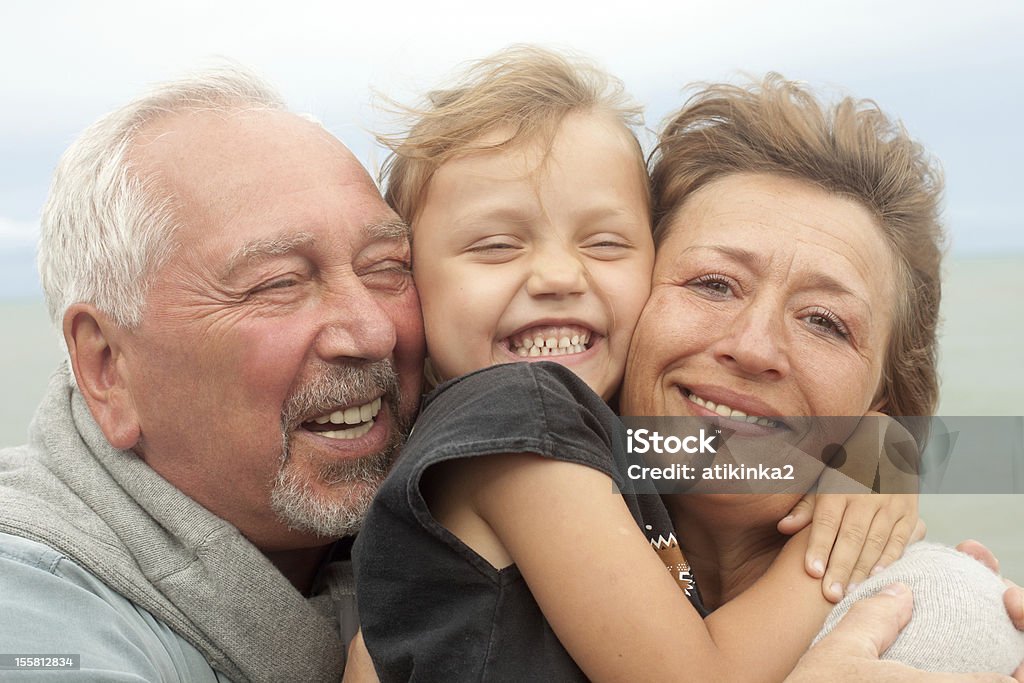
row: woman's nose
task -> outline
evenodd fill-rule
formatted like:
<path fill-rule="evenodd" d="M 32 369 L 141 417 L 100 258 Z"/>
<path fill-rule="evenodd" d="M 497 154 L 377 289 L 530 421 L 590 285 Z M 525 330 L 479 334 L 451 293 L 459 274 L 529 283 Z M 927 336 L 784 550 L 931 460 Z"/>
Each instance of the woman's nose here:
<path fill-rule="evenodd" d="M 790 369 L 788 344 L 785 336 L 784 313 L 776 310 L 768 303 L 752 302 L 722 328 L 722 336 L 712 345 L 716 359 L 738 373 L 753 377 L 781 378 L 788 375 Z"/>
<path fill-rule="evenodd" d="M 534 253 L 531 262 L 531 271 L 527 284 L 527 291 L 531 296 L 540 297 L 546 296 L 563 297 L 584 293 L 589 288 L 586 268 L 579 255 L 565 245 L 548 245 L 540 248 Z"/>

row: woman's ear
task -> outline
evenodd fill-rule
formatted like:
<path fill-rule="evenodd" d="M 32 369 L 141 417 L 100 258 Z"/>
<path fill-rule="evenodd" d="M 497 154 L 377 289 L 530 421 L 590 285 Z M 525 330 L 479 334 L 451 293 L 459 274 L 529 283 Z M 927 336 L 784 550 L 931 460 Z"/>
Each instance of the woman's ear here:
<path fill-rule="evenodd" d="M 118 449 L 128 450 L 137 444 L 140 434 L 140 427 L 130 389 L 122 344 L 129 332 L 117 324 L 91 304 L 77 303 L 67 309 L 63 319 L 63 333 L 68 350 L 70 363 L 79 389 L 83 395 L 91 413 L 111 445 Z"/>

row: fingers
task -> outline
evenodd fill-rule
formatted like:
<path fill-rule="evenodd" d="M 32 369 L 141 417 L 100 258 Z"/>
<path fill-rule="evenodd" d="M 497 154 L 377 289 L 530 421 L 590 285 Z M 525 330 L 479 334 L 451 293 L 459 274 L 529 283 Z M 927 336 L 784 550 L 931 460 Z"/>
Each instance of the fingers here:
<path fill-rule="evenodd" d="M 873 504 L 868 511 L 863 505 L 853 502 L 846 508 L 834 546 L 828 560 L 828 564 L 823 580 L 823 594 L 834 603 L 842 598 L 862 554 L 870 556 L 868 570 L 880 555 L 888 537 L 888 524 L 883 521 L 886 527 L 883 535 L 879 526 L 874 525 L 875 509 Z"/>
<path fill-rule="evenodd" d="M 957 550 L 968 555 L 985 566 L 996 574 L 1000 574 L 1000 565 L 998 560 L 992 552 L 985 545 L 978 541 L 973 539 L 969 539 L 962 542 L 956 546 Z"/>
<path fill-rule="evenodd" d="M 851 584 L 858 584 L 868 577 L 881 571 L 900 558 L 908 545 L 924 538 L 926 526 L 919 518 L 915 524 L 912 517 L 902 517 L 892 527 L 883 549 L 876 558 L 871 551 L 877 541 L 874 539 L 886 533 L 888 524 L 887 515 L 883 509 L 875 519 L 864 549 L 851 577 Z"/>
<path fill-rule="evenodd" d="M 1005 581 L 1008 587 L 1004 594 L 1004 604 L 1009 615 L 1016 628 L 1024 632 L 1024 589 L 1010 581 Z"/>
<path fill-rule="evenodd" d="M 815 495 L 812 491 L 802 497 L 785 518 L 780 521 L 777 526 L 779 533 L 787 535 L 792 535 L 803 529 L 811 522 L 814 505 Z M 816 578 L 820 578 L 821 574 L 812 575 Z"/>
<path fill-rule="evenodd" d="M 909 590 L 904 584 L 894 584 L 875 595 L 856 603 L 833 631 L 815 647 L 827 647 L 830 655 L 844 655 L 876 659 L 894 642 L 902 628 L 909 622 L 912 612 L 913 600 Z"/>
<path fill-rule="evenodd" d="M 832 553 L 846 505 L 846 498 L 842 495 L 816 495 L 812 524 L 805 559 L 805 566 L 807 571 L 813 578 L 824 578 L 826 565 Z M 828 593 L 826 597 L 830 599 Z"/>

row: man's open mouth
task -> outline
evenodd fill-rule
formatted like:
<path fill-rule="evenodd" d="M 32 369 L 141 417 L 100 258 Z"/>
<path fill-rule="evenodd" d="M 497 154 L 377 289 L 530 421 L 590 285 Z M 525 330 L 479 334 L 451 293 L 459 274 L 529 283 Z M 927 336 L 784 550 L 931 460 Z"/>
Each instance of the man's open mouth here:
<path fill-rule="evenodd" d="M 302 423 L 301 427 L 322 437 L 341 440 L 358 438 L 369 432 L 375 422 L 375 417 L 379 412 L 382 404 L 381 396 L 362 404 L 346 407 L 339 407 L 329 412 L 324 413 Z"/>
<path fill-rule="evenodd" d="M 524 358 L 559 356 L 583 353 L 592 345 L 592 338 L 596 336 L 590 329 L 576 325 L 567 325 L 563 326 L 540 326 L 523 330 L 507 338 L 505 342 L 512 353 Z"/>

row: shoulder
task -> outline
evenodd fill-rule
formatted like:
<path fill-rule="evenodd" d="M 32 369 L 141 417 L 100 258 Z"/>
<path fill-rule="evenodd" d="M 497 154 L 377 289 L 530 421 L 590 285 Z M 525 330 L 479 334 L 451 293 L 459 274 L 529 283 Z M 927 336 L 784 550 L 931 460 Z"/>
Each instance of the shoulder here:
<path fill-rule="evenodd" d="M 952 672 L 999 671 L 1009 674 L 1024 657 L 1024 636 L 1012 626 L 1001 598 L 1005 587 L 999 577 L 968 556 L 944 545 L 929 543 L 918 543 L 909 547 L 903 557 L 888 568 L 864 582 L 833 609 L 819 638 L 830 631 L 855 602 L 870 596 L 894 582 L 902 582 L 910 588 L 914 598 L 914 617 L 884 657 L 926 670 Z"/>
<path fill-rule="evenodd" d="M 513 440 L 504 446 L 517 450 L 535 450 L 527 444 L 517 444 L 516 440 L 522 436 L 578 439 L 582 434 L 589 440 L 595 436 L 610 446 L 617 418 L 605 402 L 571 371 L 564 367 L 550 362 L 527 363 L 523 362 L 489 367 L 449 381 L 441 385 L 427 397 L 414 429 L 414 434 L 420 437 L 429 436 L 432 442 L 449 443 L 508 436 Z"/>
<path fill-rule="evenodd" d="M 57 550 L 32 540 L 0 532 L 0 611 L 4 616 L 0 628 L 0 653 L 72 653 L 81 655 L 83 671 L 105 680 L 173 680 L 182 676 L 199 681 L 219 680 L 201 654 L 164 624 L 117 592 Z"/>

